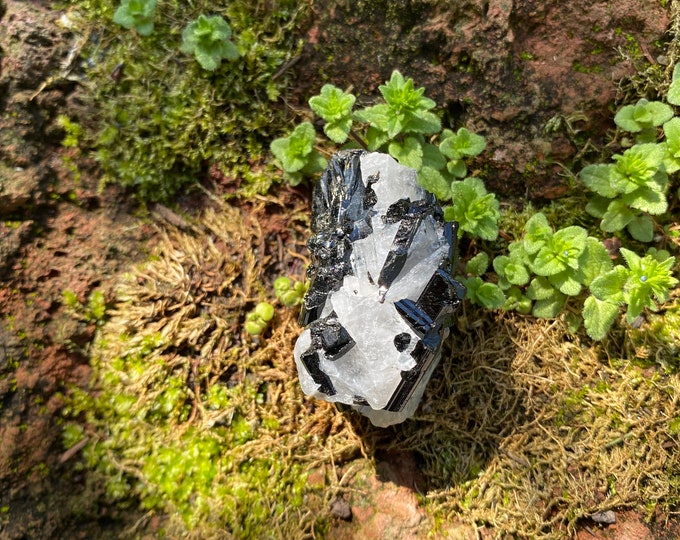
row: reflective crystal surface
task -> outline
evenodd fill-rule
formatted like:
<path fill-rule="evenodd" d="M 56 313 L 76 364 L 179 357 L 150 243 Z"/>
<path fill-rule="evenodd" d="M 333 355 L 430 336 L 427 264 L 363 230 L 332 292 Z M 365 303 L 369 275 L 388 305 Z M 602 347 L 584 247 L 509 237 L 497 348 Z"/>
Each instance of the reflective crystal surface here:
<path fill-rule="evenodd" d="M 306 327 L 295 345 L 294 354 L 303 392 L 318 398 L 351 405 L 370 418 L 375 425 L 386 426 L 401 422 L 414 414 L 431 374 L 439 361 L 443 342 L 448 335 L 452 317 L 465 292 L 464 287 L 450 276 L 456 245 L 456 224 L 444 222 L 442 212 L 434 197 L 417 184 L 415 170 L 399 165 L 390 155 L 353 150 L 336 153 L 315 187 L 312 212 L 312 236 L 308 244 L 313 257 L 308 272 L 311 284 L 304 300 L 299 322 Z"/>

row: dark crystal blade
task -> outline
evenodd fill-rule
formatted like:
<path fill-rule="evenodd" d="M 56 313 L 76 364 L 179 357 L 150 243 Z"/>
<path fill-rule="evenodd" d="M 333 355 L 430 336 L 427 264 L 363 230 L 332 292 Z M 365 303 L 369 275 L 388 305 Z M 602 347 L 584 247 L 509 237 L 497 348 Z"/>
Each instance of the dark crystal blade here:
<path fill-rule="evenodd" d="M 386 257 L 378 281 L 378 285 L 383 291 L 383 296 L 386 289 L 388 289 L 404 267 L 414 237 L 424 217 L 432 212 L 432 205 L 426 200 L 419 200 L 409 204 L 408 208 L 402 216 L 400 225 L 393 241 L 392 246 Z M 393 205 L 389 208 L 393 210 L 393 216 L 397 216 L 401 209 Z"/>
<path fill-rule="evenodd" d="M 335 389 L 330 379 L 326 373 L 321 370 L 320 365 L 320 359 L 318 354 L 312 347 L 301 355 L 301 360 L 315 383 L 319 385 L 319 392 L 323 393 L 328 396 L 332 396 L 336 393 Z"/>
<path fill-rule="evenodd" d="M 411 355 L 416 362 L 416 366 L 410 370 L 401 373 L 402 380 L 395 391 L 384 409 L 389 411 L 396 412 L 400 411 L 410 399 L 418 383 L 427 373 L 439 352 L 428 348 L 419 342 Z"/>

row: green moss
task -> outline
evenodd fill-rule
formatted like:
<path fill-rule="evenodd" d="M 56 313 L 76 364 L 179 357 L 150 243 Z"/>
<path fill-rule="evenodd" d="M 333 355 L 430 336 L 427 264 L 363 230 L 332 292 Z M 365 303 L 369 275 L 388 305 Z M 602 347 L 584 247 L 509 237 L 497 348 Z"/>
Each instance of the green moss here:
<path fill-rule="evenodd" d="M 281 68 L 299 52 L 294 30 L 306 3 L 296 0 L 283 0 L 267 7 L 243 0 L 227 3 L 196 2 L 188 6 L 184 2 L 170 1 L 158 6 L 152 35 L 143 38 L 112 23 L 112 8 L 109 3 L 92 0 L 74 0 L 75 7 L 87 16 L 98 41 L 90 43 L 85 53 L 92 65 L 87 75 L 92 82 L 92 97 L 100 113 L 100 120 L 89 135 L 92 146 L 107 175 L 107 181 L 133 188 L 142 200 L 167 200 L 191 183 L 201 179 L 211 164 L 217 163 L 224 171 L 260 161 L 268 142 L 282 131 L 285 115 L 276 101 L 289 82 Z M 188 23 L 202 13 L 219 14 L 227 20 L 233 30 L 233 41 L 241 54 L 238 59 L 224 63 L 213 72 L 204 71 L 193 57 L 180 52 L 181 32 Z M 268 189 L 271 181 L 257 185 L 258 190 Z"/>
<path fill-rule="evenodd" d="M 596 64 L 591 66 L 588 66 L 577 60 L 573 62 L 572 68 L 577 72 L 586 74 L 595 73 L 601 73 L 603 70 L 601 66 Z"/>

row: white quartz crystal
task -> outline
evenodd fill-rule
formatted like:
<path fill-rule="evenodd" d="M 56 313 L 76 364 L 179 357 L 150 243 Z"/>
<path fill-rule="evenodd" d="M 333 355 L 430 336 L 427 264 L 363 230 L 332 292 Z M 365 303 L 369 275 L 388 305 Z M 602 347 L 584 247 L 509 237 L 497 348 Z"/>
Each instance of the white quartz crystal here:
<path fill-rule="evenodd" d="M 316 187 L 314 196 L 313 237 L 309 242 L 314 262 L 309 272 L 312 280 L 300 321 L 307 326 L 295 344 L 294 355 L 303 392 L 318 398 L 350 405 L 369 417 L 375 425 L 386 426 L 401 422 L 414 414 L 429 379 L 439 359 L 452 314 L 465 290 L 449 276 L 455 231 L 451 224 L 445 224 L 434 198 L 417 184 L 416 172 L 399 164 L 387 154 L 348 151 L 336 155 Z"/>

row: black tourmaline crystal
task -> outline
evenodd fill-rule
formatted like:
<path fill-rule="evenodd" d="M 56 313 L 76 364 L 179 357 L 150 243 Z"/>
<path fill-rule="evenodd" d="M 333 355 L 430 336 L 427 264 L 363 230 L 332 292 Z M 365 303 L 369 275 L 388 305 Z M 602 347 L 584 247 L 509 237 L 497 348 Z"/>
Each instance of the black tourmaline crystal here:
<path fill-rule="evenodd" d="M 449 332 L 453 315 L 466 290 L 451 274 L 456 245 L 456 223 L 444 222 L 441 209 L 433 196 L 418 186 L 415 171 L 400 165 L 388 155 L 353 150 L 336 153 L 315 188 L 313 200 L 312 235 L 308 245 L 313 257 L 308 273 L 312 283 L 304 300 L 299 322 L 306 327 L 295 346 L 295 359 L 303 392 L 320 398 L 351 405 L 370 418 L 375 425 L 386 426 L 403 421 L 414 413 L 429 379 L 441 356 L 442 345 Z"/>

